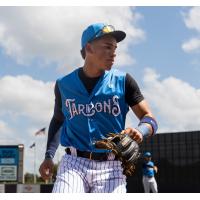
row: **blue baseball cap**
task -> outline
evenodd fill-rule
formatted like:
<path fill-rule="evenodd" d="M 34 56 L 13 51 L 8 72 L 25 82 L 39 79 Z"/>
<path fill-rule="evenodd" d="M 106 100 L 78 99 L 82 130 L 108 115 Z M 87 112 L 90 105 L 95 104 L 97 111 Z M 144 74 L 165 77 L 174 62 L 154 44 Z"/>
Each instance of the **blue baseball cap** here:
<path fill-rule="evenodd" d="M 151 157 L 151 153 L 149 152 L 145 152 L 144 155 L 144 157 Z"/>
<path fill-rule="evenodd" d="M 105 24 L 103 23 L 94 23 L 96 24 L 92 24 L 85 29 L 82 34 L 81 43 L 82 49 L 84 48 L 87 43 L 92 41 L 105 35 L 109 35 L 113 36 L 116 40 L 118 42 L 122 41 L 126 36 L 126 33 L 122 31 L 116 30 L 115 30 L 114 26 Z"/>

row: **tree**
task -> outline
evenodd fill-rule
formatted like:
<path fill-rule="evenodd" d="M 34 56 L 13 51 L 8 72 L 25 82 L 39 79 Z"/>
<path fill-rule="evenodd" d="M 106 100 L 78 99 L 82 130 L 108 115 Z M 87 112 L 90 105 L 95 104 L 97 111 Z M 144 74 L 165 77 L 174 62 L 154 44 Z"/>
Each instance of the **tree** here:
<path fill-rule="evenodd" d="M 29 172 L 25 173 L 24 178 L 25 183 L 33 183 L 34 181 L 34 174 L 28 173 Z"/>

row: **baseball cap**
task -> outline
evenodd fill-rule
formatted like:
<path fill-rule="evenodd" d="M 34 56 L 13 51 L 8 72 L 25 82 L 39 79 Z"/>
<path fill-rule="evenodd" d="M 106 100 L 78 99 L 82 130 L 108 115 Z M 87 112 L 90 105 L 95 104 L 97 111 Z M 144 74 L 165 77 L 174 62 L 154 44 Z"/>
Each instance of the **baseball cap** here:
<path fill-rule="evenodd" d="M 149 152 L 145 152 L 144 155 L 144 157 L 151 157 L 151 153 Z"/>
<path fill-rule="evenodd" d="M 105 35 L 112 35 L 116 40 L 118 42 L 122 41 L 126 36 L 126 33 L 122 31 L 118 30 L 115 30 L 114 26 L 105 24 L 106 23 L 94 23 L 96 24 L 92 24 L 85 29 L 82 34 L 81 43 L 82 48 L 84 48 L 87 43 L 92 41 Z"/>

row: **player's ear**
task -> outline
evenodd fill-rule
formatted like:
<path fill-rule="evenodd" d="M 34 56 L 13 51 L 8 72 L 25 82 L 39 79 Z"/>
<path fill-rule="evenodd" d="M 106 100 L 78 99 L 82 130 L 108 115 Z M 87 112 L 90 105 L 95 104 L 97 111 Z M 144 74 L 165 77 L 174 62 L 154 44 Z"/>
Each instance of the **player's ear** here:
<path fill-rule="evenodd" d="M 90 54 L 94 53 L 93 45 L 91 43 L 87 43 L 85 47 L 85 51 Z"/>

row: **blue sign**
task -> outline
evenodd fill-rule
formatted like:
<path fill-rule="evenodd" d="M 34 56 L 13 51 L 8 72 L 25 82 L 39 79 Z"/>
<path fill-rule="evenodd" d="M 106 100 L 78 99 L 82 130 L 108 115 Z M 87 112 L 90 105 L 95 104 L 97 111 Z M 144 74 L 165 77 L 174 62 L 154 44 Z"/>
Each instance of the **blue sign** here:
<path fill-rule="evenodd" d="M 0 146 L 0 181 L 17 181 L 17 173 L 19 161 L 19 150 L 18 146 Z"/>
<path fill-rule="evenodd" d="M 0 165 L 18 165 L 19 159 L 19 153 L 18 146 L 9 147 L 5 147 L 1 146 L 0 149 Z"/>

